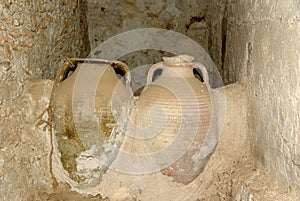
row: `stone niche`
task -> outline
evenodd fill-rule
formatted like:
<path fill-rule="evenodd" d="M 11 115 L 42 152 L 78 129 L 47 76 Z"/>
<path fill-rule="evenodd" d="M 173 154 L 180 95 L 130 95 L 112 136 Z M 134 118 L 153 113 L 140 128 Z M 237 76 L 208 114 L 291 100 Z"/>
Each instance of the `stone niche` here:
<path fill-rule="evenodd" d="M 299 139 L 300 123 L 299 111 L 300 89 L 300 1 L 292 0 L 278 2 L 272 1 L 210 0 L 166 0 L 162 1 L 130 0 L 68 0 L 53 1 L 3 0 L 0 3 L 0 156 L 0 200 L 164 200 L 236 200 L 240 201 L 279 200 L 300 200 L 300 143 Z M 60 167 L 54 166 L 56 160 L 53 156 L 53 139 L 50 132 L 49 118 L 51 114 L 49 107 L 55 77 L 66 58 L 75 57 L 85 58 L 104 41 L 120 33 L 140 28 L 157 28 L 171 30 L 186 35 L 202 46 L 211 56 L 225 84 L 226 100 L 226 120 L 216 149 L 203 172 L 191 185 L 180 185 L 170 181 L 158 173 L 143 175 L 129 175 L 108 170 L 99 188 L 83 191 L 73 188 L 66 180 L 55 173 Z M 118 58 L 132 69 L 142 65 L 158 63 L 165 56 L 171 56 L 170 52 L 146 49 L 133 52 Z M 133 76 L 133 85 L 137 96 L 146 79 L 147 69 Z"/>

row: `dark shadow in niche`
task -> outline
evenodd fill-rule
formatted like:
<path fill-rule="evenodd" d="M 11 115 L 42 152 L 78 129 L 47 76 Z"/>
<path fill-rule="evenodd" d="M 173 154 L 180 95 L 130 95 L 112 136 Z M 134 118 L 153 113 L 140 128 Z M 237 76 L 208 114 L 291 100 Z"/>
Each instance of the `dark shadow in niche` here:
<path fill-rule="evenodd" d="M 189 22 L 187 23 L 185 27 L 186 27 L 187 31 L 189 29 L 192 24 L 196 22 L 200 22 L 205 21 L 205 16 L 199 17 L 201 16 L 194 16 L 196 17 L 191 17 Z"/>
<path fill-rule="evenodd" d="M 221 31 L 222 37 L 222 56 L 221 60 L 222 64 L 222 70 L 224 70 L 224 65 L 226 53 L 226 45 L 227 29 L 227 20 L 225 16 L 223 16 L 222 23 L 222 33 Z"/>
<path fill-rule="evenodd" d="M 79 0 L 78 3 L 78 12 L 80 12 L 80 26 L 79 24 L 80 30 L 80 34 L 82 41 L 82 45 L 80 48 L 81 52 L 80 50 L 81 57 L 86 57 L 89 55 L 91 46 L 90 43 L 88 31 L 88 25 L 86 13 L 88 10 L 87 3 L 88 5 L 87 0 Z"/>
<path fill-rule="evenodd" d="M 221 24 L 221 38 L 222 42 L 221 51 L 221 71 L 222 69 L 221 75 L 224 80 L 225 84 L 229 84 L 230 83 L 226 75 L 228 73 L 228 69 L 224 69 L 226 68 L 225 64 L 226 56 L 226 48 L 227 38 L 228 20 L 227 21 L 228 6 L 226 2 L 225 5 L 224 12 L 223 14 Z M 235 82 L 234 80 L 233 82 Z"/>

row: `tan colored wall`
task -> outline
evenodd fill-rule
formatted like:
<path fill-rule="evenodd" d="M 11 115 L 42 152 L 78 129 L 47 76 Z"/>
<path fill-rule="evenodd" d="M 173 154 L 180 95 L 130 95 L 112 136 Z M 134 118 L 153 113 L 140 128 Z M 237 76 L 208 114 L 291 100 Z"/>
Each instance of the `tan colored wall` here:
<path fill-rule="evenodd" d="M 0 3 L 0 113 L 0 190 L 1 200 L 37 200 L 37 195 L 39 190 L 44 189 L 48 190 L 51 186 L 52 182 L 49 176 L 49 159 L 47 155 L 49 152 L 49 147 L 46 143 L 49 136 L 45 132 L 33 130 L 38 116 L 41 112 L 40 108 L 45 108 L 49 101 L 49 97 L 51 89 L 51 83 L 44 85 L 39 85 L 35 90 L 38 96 L 45 96 L 40 100 L 36 100 L 29 96 L 22 96 L 23 92 L 23 86 L 27 79 L 34 77 L 45 78 L 53 78 L 62 60 L 66 57 L 73 57 L 85 55 L 86 50 L 89 50 L 88 44 L 84 38 L 86 29 L 79 20 L 84 21 L 82 17 L 83 2 L 73 0 L 67 1 L 63 0 L 59 1 L 3 0 Z"/>
<path fill-rule="evenodd" d="M 85 28 L 80 21 L 81 16 L 84 3 L 74 3 L 78 1 L 52 1 L 54 2 L 21 0 L 15 1 L 3 0 L 0 4 L 1 11 L 0 28 L 0 63 L 2 67 L 0 72 L 1 79 L 0 83 L 3 88 L 9 87 L 12 90 L 7 90 L 0 96 L 18 95 L 19 87 L 26 78 L 34 76 L 36 77 L 53 78 L 62 59 L 68 56 L 79 56 L 88 54 L 86 51 L 87 47 L 85 38 Z"/>
<path fill-rule="evenodd" d="M 249 133 L 251 140 L 251 147 L 252 153 L 260 164 L 267 168 L 269 174 L 286 184 L 286 190 L 288 186 L 299 191 L 300 186 L 300 99 L 300 4 L 298 0 L 280 1 L 247 1 L 229 0 L 227 3 L 227 9 L 223 14 L 227 17 L 226 50 L 224 70 L 223 74 L 226 82 L 232 82 L 239 81 L 244 83 L 247 87 L 249 103 L 248 121 Z"/>
<path fill-rule="evenodd" d="M 208 4 L 208 0 L 188 0 L 184 1 L 180 0 L 167 0 L 163 1 L 149 0 L 129 0 L 125 1 L 119 0 L 114 1 L 106 0 L 97 1 L 93 0 L 88 0 L 88 7 L 87 18 L 89 26 L 89 37 L 91 44 L 91 48 L 94 49 L 97 45 L 111 37 L 123 32 L 135 29 L 146 28 L 160 28 L 173 30 L 185 34 L 201 44 L 206 50 L 208 47 L 208 37 L 207 26 L 205 16 L 205 12 Z"/>
<path fill-rule="evenodd" d="M 106 0 L 88 0 L 88 4 L 87 19 L 89 27 L 89 38 L 92 50 L 104 41 L 118 34 L 131 30 L 145 28 L 158 28 L 172 30 L 184 34 L 200 44 L 205 50 L 209 50 L 209 36 L 207 20 L 205 16 L 209 0 L 166 0 L 162 1 L 152 0 L 116 0 L 112 1 Z M 141 51 L 132 52 L 120 58 L 119 59 L 127 64 L 130 69 L 147 64 L 154 64 L 162 60 L 162 56 L 171 56 L 172 54 L 157 50 L 143 50 Z M 134 71 L 132 75 L 132 85 L 134 90 L 146 84 L 145 82 L 148 68 L 140 68 L 139 71 Z M 97 54 L 92 56 L 97 58 Z"/>

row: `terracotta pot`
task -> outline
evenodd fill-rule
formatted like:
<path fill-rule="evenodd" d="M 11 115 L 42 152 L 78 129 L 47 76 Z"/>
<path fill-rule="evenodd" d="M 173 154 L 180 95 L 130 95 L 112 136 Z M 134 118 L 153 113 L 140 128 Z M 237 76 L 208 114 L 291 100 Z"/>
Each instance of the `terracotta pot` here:
<path fill-rule="evenodd" d="M 129 85 L 130 77 L 128 68 L 124 63 L 111 61 L 84 59 L 70 59 L 61 71 L 57 78 L 52 100 L 54 130 L 57 149 L 63 168 L 67 171 L 71 181 L 82 186 L 92 186 L 99 182 L 99 179 L 116 156 L 116 152 L 111 150 L 109 146 L 120 146 L 122 140 L 119 134 L 122 126 L 120 122 L 124 111 L 122 100 L 127 99 L 132 95 Z M 120 96 L 118 98 L 113 100 L 114 95 Z"/>
<path fill-rule="evenodd" d="M 209 85 L 209 78 L 206 69 L 202 64 L 186 62 L 180 59 L 176 58 L 174 59 L 165 59 L 165 61 L 154 65 L 149 69 L 147 84 L 136 103 L 136 108 L 133 112 L 132 116 L 135 120 L 139 131 L 133 135 L 140 137 L 145 145 L 147 154 L 149 154 L 151 158 L 155 158 L 156 165 L 161 167 L 161 172 L 165 175 L 172 177 L 177 182 L 187 184 L 194 180 L 203 170 L 211 154 L 214 150 L 215 146 L 205 146 L 210 127 L 212 114 L 211 89 Z"/>

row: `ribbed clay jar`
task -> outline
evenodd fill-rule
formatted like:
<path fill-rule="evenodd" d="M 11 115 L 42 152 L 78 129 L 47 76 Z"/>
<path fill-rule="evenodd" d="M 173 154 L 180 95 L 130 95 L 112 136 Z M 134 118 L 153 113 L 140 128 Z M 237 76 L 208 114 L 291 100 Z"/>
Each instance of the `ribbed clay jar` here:
<path fill-rule="evenodd" d="M 135 116 L 138 127 L 142 128 L 137 135 L 143 138 L 147 149 L 147 153 L 156 159 L 156 163 L 161 167 L 161 172 L 165 175 L 172 177 L 174 181 L 185 184 L 187 184 L 194 180 L 203 170 L 214 148 L 204 151 L 206 153 L 204 157 L 199 155 L 201 148 L 204 143 L 210 127 L 212 112 L 212 107 L 208 74 L 203 64 L 187 62 L 178 57 L 164 58 L 165 61 L 154 65 L 149 69 L 147 83 L 136 104 Z"/>
<path fill-rule="evenodd" d="M 120 145 L 122 141 L 120 137 L 120 126 L 123 105 L 122 101 L 132 95 L 131 91 L 128 85 L 130 78 L 128 73 L 129 69 L 124 63 L 104 60 L 80 59 L 69 59 L 65 66 L 61 70 L 57 78 L 52 99 L 53 115 L 54 135 L 55 147 L 63 168 L 69 179 L 68 181 L 73 187 L 82 188 L 92 187 L 98 184 L 110 163 L 114 160 L 116 153 L 111 150 L 109 146 Z M 112 99 L 117 96 L 120 98 Z"/>

